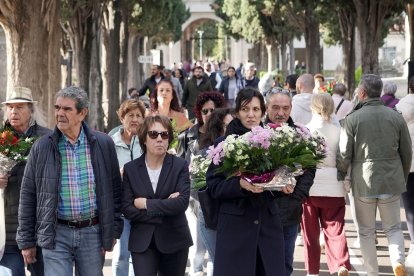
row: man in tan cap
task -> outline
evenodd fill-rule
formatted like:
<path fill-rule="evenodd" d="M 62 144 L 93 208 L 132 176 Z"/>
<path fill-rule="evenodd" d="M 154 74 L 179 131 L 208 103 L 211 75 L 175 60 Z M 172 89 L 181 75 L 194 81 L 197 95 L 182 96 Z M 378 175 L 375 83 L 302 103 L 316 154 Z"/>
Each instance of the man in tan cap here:
<path fill-rule="evenodd" d="M 18 247 L 16 241 L 16 235 L 18 223 L 18 212 L 20 193 L 20 189 L 26 163 L 26 161 L 21 161 L 7 174 L 0 174 L 0 189 L 4 189 L 4 203 L 5 221 L 6 237 L 4 254 L 0 261 L 0 275 L 25 275 L 25 266 L 21 252 Z M 4 127 L 12 130 L 13 134 L 18 137 L 39 137 L 52 132 L 49 129 L 39 126 L 33 118 L 34 110 L 34 103 L 31 90 L 24 87 L 15 87 L 8 96 L 6 101 L 1 103 L 6 106 L 5 110 L 7 118 Z M 28 266 L 29 271 L 34 275 L 43 275 L 43 264 L 40 252 L 36 263 Z M 29 151 L 25 154 L 29 155 Z"/>

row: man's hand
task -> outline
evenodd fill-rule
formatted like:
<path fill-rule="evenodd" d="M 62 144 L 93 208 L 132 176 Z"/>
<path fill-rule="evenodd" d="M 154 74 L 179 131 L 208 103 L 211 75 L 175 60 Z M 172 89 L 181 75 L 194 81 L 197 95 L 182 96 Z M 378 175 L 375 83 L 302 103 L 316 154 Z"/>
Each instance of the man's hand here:
<path fill-rule="evenodd" d="M 0 188 L 3 189 L 7 187 L 8 182 L 9 174 L 0 174 Z"/>
<path fill-rule="evenodd" d="M 112 252 L 116 243 L 117 243 L 117 239 L 113 239 L 113 243 L 111 249 L 106 251 L 103 247 L 101 249 L 101 253 L 104 257 L 106 253 L 107 252 Z"/>
<path fill-rule="evenodd" d="M 252 184 L 245 180 L 246 179 L 241 178 L 240 180 L 240 184 L 241 188 L 242 188 L 253 193 L 262 193 L 264 191 L 263 187 L 256 186 Z"/>
<path fill-rule="evenodd" d="M 21 252 L 24 259 L 24 261 L 26 265 L 34 263 L 37 261 L 36 258 L 36 247 L 32 247 L 32 248 L 23 249 Z"/>
<path fill-rule="evenodd" d="M 146 209 L 146 200 L 148 199 L 144 198 L 135 198 L 134 201 L 134 206 L 138 209 Z"/>

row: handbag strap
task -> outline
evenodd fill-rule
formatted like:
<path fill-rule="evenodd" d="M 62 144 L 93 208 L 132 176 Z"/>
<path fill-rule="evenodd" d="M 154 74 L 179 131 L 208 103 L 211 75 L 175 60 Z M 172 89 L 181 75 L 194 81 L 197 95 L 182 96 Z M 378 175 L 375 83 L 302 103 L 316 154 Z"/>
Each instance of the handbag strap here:
<path fill-rule="evenodd" d="M 337 114 L 337 113 L 344 101 L 344 99 L 342 99 L 338 105 L 335 111 L 335 114 Z"/>

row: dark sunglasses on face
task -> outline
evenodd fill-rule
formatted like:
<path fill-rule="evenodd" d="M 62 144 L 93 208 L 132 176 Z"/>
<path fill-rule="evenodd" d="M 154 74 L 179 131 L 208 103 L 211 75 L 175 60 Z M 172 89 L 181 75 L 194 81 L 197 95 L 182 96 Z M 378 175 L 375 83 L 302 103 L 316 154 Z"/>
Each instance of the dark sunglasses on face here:
<path fill-rule="evenodd" d="M 163 140 L 164 138 L 164 140 L 169 138 L 169 134 L 168 131 L 156 132 L 158 131 L 148 131 L 148 136 L 152 139 L 157 139 L 159 135 L 160 135 Z"/>
<path fill-rule="evenodd" d="M 201 112 L 205 115 L 206 115 L 210 112 L 211 114 L 215 109 L 202 109 Z"/>

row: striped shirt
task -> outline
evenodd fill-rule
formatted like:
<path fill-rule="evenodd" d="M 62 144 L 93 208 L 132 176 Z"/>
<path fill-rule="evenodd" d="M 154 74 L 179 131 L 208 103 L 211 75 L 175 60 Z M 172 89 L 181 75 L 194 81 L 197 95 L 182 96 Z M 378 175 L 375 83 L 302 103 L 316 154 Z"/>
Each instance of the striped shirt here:
<path fill-rule="evenodd" d="M 58 213 L 58 218 L 66 220 L 83 220 L 95 217 L 97 214 L 97 206 L 95 188 L 95 179 L 92 164 L 90 146 L 86 138 L 83 128 L 81 129 L 80 135 L 73 145 L 64 134 L 60 137 L 58 145 L 61 158 L 61 178 L 59 194 Z"/>

